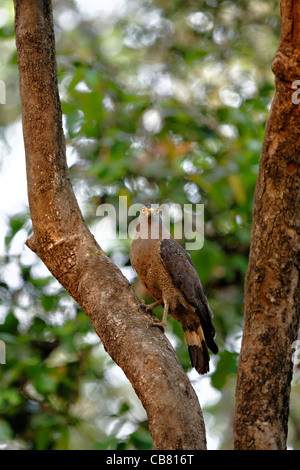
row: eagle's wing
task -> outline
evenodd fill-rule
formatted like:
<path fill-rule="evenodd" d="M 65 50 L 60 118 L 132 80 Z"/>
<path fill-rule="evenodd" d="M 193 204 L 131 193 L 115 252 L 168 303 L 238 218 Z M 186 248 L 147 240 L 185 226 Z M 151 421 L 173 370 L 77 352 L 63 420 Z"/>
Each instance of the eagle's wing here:
<path fill-rule="evenodd" d="M 191 259 L 188 254 L 181 245 L 172 238 L 168 239 L 162 239 L 160 246 L 160 253 L 163 262 L 171 276 L 176 287 L 180 288 L 186 297 L 188 301 L 195 309 L 200 319 L 201 326 L 208 346 L 213 353 L 217 354 L 218 348 L 213 339 L 215 335 L 215 331 L 211 319 L 213 315 L 209 306 L 204 289 Z"/>

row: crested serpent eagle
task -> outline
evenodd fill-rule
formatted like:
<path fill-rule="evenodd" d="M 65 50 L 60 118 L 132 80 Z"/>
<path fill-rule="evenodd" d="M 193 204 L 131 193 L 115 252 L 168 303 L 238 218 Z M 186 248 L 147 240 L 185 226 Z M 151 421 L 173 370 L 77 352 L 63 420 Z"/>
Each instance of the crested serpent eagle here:
<path fill-rule="evenodd" d="M 196 369 L 199 374 L 206 374 L 209 370 L 209 356 L 208 347 L 214 354 L 218 353 L 218 348 L 214 340 L 215 330 L 212 321 L 213 315 L 209 306 L 204 289 L 189 255 L 184 249 L 169 233 L 162 223 L 159 208 L 146 203 L 141 210 L 135 236 L 130 249 L 130 257 L 131 263 L 142 283 L 157 302 L 145 307 L 152 309 L 155 305 L 163 304 L 164 310 L 161 325 L 166 332 L 166 322 L 168 313 L 182 324 L 190 356 L 192 366 Z"/>

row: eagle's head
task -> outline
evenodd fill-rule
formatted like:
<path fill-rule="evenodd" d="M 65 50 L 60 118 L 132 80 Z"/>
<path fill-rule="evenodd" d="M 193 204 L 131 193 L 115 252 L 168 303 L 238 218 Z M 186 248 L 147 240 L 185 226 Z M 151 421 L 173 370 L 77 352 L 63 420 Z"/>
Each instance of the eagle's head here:
<path fill-rule="evenodd" d="M 155 204 L 146 203 L 141 209 L 141 216 L 151 217 L 152 218 L 159 217 L 160 213 L 159 205 Z"/>

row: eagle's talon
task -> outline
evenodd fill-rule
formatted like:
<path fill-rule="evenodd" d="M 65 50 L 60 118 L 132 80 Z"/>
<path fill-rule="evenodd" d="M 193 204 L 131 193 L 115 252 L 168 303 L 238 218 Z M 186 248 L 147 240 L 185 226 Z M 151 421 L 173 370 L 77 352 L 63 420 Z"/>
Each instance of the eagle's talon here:
<path fill-rule="evenodd" d="M 147 307 L 148 306 L 143 303 L 140 303 L 138 306 L 138 311 L 140 312 L 144 312 L 148 310 Z"/>
<path fill-rule="evenodd" d="M 160 300 L 156 301 L 151 304 L 145 304 L 145 302 L 144 300 L 140 300 L 139 302 L 138 310 L 141 311 L 148 313 L 152 315 L 154 315 L 153 310 L 154 307 L 161 304 L 162 302 L 162 300 Z"/>
<path fill-rule="evenodd" d="M 153 307 L 150 305 L 145 304 L 145 302 L 141 300 L 138 306 L 138 311 L 142 313 L 147 313 L 151 315 L 154 315 L 153 311 Z"/>
<path fill-rule="evenodd" d="M 157 321 L 153 322 L 150 323 L 150 327 L 158 327 L 164 334 L 167 330 L 166 324 L 165 326 L 161 321 L 160 323 L 157 319 Z"/>

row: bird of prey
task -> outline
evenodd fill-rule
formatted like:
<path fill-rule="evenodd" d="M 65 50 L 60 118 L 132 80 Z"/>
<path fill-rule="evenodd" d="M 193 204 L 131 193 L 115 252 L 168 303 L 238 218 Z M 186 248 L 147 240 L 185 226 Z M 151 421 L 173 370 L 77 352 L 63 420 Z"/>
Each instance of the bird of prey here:
<path fill-rule="evenodd" d="M 209 372 L 209 356 L 208 347 L 213 353 L 218 354 L 218 347 L 214 341 L 215 331 L 212 321 L 213 315 L 209 306 L 204 289 L 189 255 L 184 249 L 170 234 L 162 223 L 159 207 L 145 203 L 141 210 L 135 236 L 130 249 L 130 257 L 131 263 L 142 283 L 156 301 L 152 304 L 144 307 L 151 309 L 156 305 L 163 304 L 164 310 L 161 326 L 166 332 L 166 322 L 168 313 L 182 324 L 192 365 L 200 375 Z"/>

